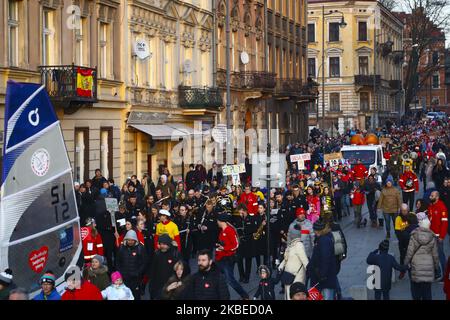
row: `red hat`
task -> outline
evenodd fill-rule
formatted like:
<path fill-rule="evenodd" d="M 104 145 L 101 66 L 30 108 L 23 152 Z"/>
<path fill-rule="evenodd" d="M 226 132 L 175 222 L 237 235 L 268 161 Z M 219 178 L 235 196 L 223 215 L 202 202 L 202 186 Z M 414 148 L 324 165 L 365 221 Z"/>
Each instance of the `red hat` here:
<path fill-rule="evenodd" d="M 300 207 L 301 208 L 297 208 L 296 211 L 296 217 L 297 217 L 302 214 L 306 214 L 306 212 L 304 208 Z"/>

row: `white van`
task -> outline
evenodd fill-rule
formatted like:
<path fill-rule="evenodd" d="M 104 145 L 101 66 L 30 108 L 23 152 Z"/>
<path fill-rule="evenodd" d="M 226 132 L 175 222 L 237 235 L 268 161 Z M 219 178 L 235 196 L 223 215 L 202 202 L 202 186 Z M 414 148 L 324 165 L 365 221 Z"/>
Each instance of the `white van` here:
<path fill-rule="evenodd" d="M 382 175 L 386 167 L 386 160 L 384 159 L 382 145 L 346 145 L 341 148 L 342 157 L 346 160 L 352 165 L 356 164 L 358 159 L 370 170 L 370 168 L 375 167 L 378 174 Z"/>

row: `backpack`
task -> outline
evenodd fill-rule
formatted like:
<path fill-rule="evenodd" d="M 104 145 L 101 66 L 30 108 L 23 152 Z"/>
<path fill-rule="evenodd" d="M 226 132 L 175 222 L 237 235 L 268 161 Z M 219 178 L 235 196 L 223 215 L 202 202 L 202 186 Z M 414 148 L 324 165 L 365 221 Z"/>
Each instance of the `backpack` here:
<path fill-rule="evenodd" d="M 346 244 L 344 240 L 343 234 L 338 230 L 336 231 L 332 231 L 333 242 L 334 246 L 334 253 L 340 261 L 344 260 L 346 257 Z"/>

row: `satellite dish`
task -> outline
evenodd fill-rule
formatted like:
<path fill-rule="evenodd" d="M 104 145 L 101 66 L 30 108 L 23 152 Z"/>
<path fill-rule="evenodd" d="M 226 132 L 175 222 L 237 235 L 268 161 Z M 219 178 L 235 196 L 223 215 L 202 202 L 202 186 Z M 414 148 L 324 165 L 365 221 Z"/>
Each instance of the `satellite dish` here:
<path fill-rule="evenodd" d="M 247 65 L 249 63 L 250 59 L 250 58 L 247 52 L 243 51 L 241 54 L 241 62 L 245 65 Z"/>
<path fill-rule="evenodd" d="M 150 55 L 149 47 L 146 41 L 142 39 L 137 39 L 135 43 L 134 44 L 134 53 L 139 59 L 143 60 L 151 56 Z"/>
<path fill-rule="evenodd" d="M 188 73 L 192 73 L 192 61 L 188 59 L 186 60 L 185 60 L 183 65 L 184 69 L 184 72 Z"/>

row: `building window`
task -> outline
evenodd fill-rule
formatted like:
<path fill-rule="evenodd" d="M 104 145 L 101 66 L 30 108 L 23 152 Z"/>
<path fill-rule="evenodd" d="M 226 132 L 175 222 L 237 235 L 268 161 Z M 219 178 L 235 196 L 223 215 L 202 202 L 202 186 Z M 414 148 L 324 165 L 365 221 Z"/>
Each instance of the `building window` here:
<path fill-rule="evenodd" d="M 367 22 L 365 21 L 361 21 L 359 22 L 358 23 L 358 40 L 361 41 L 367 41 Z"/>
<path fill-rule="evenodd" d="M 18 28 L 19 24 L 18 17 L 19 16 L 18 11 L 18 2 L 10 0 L 8 10 L 8 36 L 9 40 L 8 45 L 8 61 L 10 66 L 18 66 Z"/>
<path fill-rule="evenodd" d="M 439 105 L 440 101 L 439 97 L 433 97 L 432 100 L 431 104 L 434 105 Z"/>
<path fill-rule="evenodd" d="M 308 76 L 315 78 L 316 76 L 316 59 L 314 58 L 308 58 Z"/>
<path fill-rule="evenodd" d="M 74 168 L 74 177 L 76 181 L 83 182 L 89 179 L 89 128 L 75 128 L 75 145 Z"/>
<path fill-rule="evenodd" d="M 435 89 L 439 89 L 440 85 L 439 80 L 439 74 L 434 74 L 432 77 L 432 88 Z"/>
<path fill-rule="evenodd" d="M 368 111 L 370 109 L 369 98 L 369 93 L 367 92 L 360 92 L 360 110 L 363 111 Z"/>
<path fill-rule="evenodd" d="M 43 10 L 43 24 L 42 53 L 43 65 L 54 65 L 56 61 L 55 57 L 56 55 L 54 43 L 55 44 L 54 12 L 51 10 Z"/>
<path fill-rule="evenodd" d="M 107 128 L 101 128 L 100 133 L 100 168 L 104 177 L 108 178 L 113 176 L 113 169 L 112 165 L 113 161 L 113 127 Z"/>
<path fill-rule="evenodd" d="M 339 41 L 339 23 L 337 22 L 333 22 L 329 23 L 329 41 L 331 42 L 335 41 Z"/>
<path fill-rule="evenodd" d="M 75 49 L 76 50 L 75 63 L 82 66 L 87 66 L 88 61 L 87 56 L 88 56 L 87 43 L 88 43 L 87 36 L 88 32 L 87 31 L 87 18 L 81 16 L 79 24 L 79 28 L 75 30 L 75 36 L 76 40 Z"/>
<path fill-rule="evenodd" d="M 359 74 L 361 75 L 365 75 L 369 74 L 368 69 L 369 71 L 368 61 L 368 57 L 364 56 L 360 56 L 362 57 L 359 57 Z"/>
<path fill-rule="evenodd" d="M 111 25 L 107 23 L 100 22 L 99 33 L 99 69 L 101 78 L 108 78 L 112 77 L 112 58 L 113 54 L 112 47 L 112 40 Z"/>
<path fill-rule="evenodd" d="M 329 76 L 334 78 L 336 77 L 340 77 L 340 61 L 339 57 L 330 57 L 329 60 L 330 71 L 329 72 Z"/>
<path fill-rule="evenodd" d="M 435 51 L 434 51 L 432 55 L 432 59 L 433 65 L 438 65 L 439 63 L 439 52 Z"/>
<path fill-rule="evenodd" d="M 307 28 L 308 32 L 308 36 L 307 39 L 308 43 L 313 42 L 315 42 L 315 24 L 313 23 L 309 24 L 308 24 Z"/>
<path fill-rule="evenodd" d="M 340 94 L 338 93 L 330 93 L 329 97 L 330 99 L 330 111 L 332 111 L 336 112 L 340 111 Z"/>

